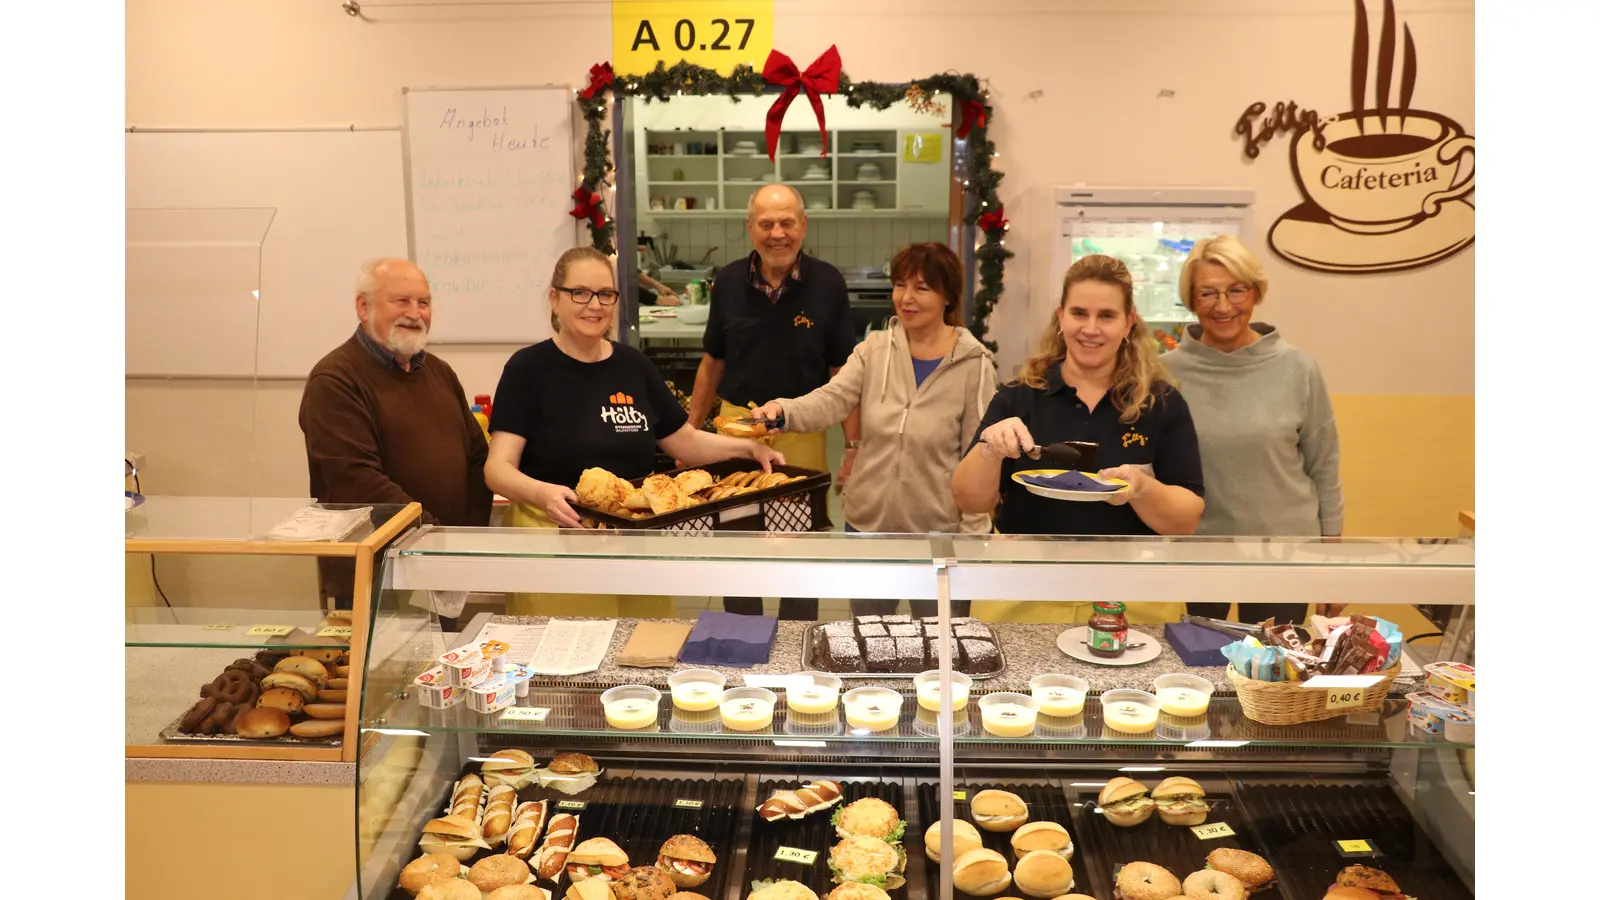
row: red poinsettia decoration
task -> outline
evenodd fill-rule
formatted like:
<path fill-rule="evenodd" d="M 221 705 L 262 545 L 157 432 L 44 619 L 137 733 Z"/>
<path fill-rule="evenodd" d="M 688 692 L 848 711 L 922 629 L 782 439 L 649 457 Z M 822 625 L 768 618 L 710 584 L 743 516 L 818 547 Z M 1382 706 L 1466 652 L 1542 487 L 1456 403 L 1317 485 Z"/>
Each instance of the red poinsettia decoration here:
<path fill-rule="evenodd" d="M 992 212 L 986 213 L 979 217 L 977 221 L 979 228 L 985 231 L 1000 230 L 1006 229 L 1010 223 L 1004 218 L 1003 205 Z"/>
<path fill-rule="evenodd" d="M 842 70 L 842 62 L 835 45 L 831 46 L 802 73 L 788 56 L 777 50 L 771 52 L 761 75 L 770 84 L 781 86 L 784 90 L 768 111 L 765 133 L 770 159 L 774 159 L 783 119 L 790 105 L 799 93 L 804 90 L 815 112 L 821 134 L 824 158 L 828 151 L 828 134 L 820 94 L 837 94 Z"/>
<path fill-rule="evenodd" d="M 962 121 L 956 132 L 957 139 L 966 139 L 974 127 L 987 127 L 987 114 L 983 102 L 976 100 L 963 101 L 961 108 L 962 114 Z"/>
<path fill-rule="evenodd" d="M 590 85 L 581 92 L 581 96 L 585 99 L 591 99 L 599 92 L 614 82 L 614 73 L 610 62 L 602 62 L 590 67 Z"/>
<path fill-rule="evenodd" d="M 568 214 L 575 218 L 580 219 L 588 218 L 595 229 L 604 228 L 605 218 L 601 196 L 580 185 L 572 195 L 577 205 Z"/>

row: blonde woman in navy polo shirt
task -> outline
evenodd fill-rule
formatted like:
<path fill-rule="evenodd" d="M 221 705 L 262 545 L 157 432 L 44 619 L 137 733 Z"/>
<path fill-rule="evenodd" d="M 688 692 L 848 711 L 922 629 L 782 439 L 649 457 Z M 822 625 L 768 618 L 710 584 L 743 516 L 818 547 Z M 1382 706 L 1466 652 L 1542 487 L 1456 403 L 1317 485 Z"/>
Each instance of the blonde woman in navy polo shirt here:
<path fill-rule="evenodd" d="M 1200 457 L 1195 428 L 1187 406 L 1158 357 L 1145 324 L 1135 313 L 1132 279 L 1122 262 L 1098 253 L 1079 260 L 1067 271 L 1061 300 L 1039 352 L 1027 361 L 1017 380 L 999 388 L 980 425 L 980 433 L 953 474 L 956 503 L 967 514 L 998 509 L 994 523 L 1000 533 L 1074 535 L 1187 535 L 1195 532 L 1204 507 Z M 1067 441 L 1095 442 L 1103 475 L 1127 480 L 1131 488 L 1100 503 L 1067 502 L 1033 495 L 1011 478 L 1024 454 L 1034 446 Z M 1030 618 L 1047 610 L 1017 610 Z"/>

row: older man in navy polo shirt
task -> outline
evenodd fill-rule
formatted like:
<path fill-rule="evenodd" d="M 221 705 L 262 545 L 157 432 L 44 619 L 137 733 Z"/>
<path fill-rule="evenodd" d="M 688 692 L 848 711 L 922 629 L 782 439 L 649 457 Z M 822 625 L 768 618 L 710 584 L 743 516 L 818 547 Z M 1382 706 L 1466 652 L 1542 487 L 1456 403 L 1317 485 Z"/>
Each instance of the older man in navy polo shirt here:
<path fill-rule="evenodd" d="M 800 397 L 824 385 L 844 364 L 857 343 L 844 278 L 834 266 L 801 253 L 808 221 L 800 193 L 789 185 L 772 184 L 753 192 L 747 211 L 747 230 L 755 251 L 717 272 L 710 297 L 710 312 L 703 340 L 704 354 L 695 380 L 689 420 L 698 429 L 713 414 L 742 416 L 754 407 L 782 397 Z M 769 439 L 790 464 L 820 471 L 827 470 L 825 434 L 782 434 Z M 837 481 L 846 480 L 859 438 L 859 414 L 853 411 L 844 424 L 847 451 Z M 816 602 L 785 600 L 781 603 L 781 618 L 816 618 Z M 724 598 L 728 611 L 760 613 L 760 601 L 746 598 Z"/>

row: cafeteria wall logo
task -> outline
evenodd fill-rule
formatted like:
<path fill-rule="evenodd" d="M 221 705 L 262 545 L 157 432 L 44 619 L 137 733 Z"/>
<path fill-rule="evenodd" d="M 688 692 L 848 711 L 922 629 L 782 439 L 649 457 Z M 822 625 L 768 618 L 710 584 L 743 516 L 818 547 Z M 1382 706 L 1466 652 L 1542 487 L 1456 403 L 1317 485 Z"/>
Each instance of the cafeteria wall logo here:
<path fill-rule="evenodd" d="M 1351 110 L 1327 118 L 1319 117 L 1316 111 L 1278 102 L 1269 116 L 1265 102 L 1252 103 L 1235 123 L 1234 134 L 1245 138 L 1244 155 L 1255 160 L 1262 145 L 1278 134 L 1293 133 L 1289 164 L 1305 201 L 1277 218 L 1267 241 L 1277 256 L 1306 269 L 1345 274 L 1373 274 L 1414 268 L 1445 260 L 1474 242 L 1476 210 L 1468 199 L 1475 182 L 1475 140 L 1454 120 L 1441 114 L 1411 107 L 1418 74 L 1417 53 L 1408 24 L 1403 30 L 1403 48 L 1396 49 L 1394 0 L 1386 0 L 1378 43 L 1373 104 L 1367 105 L 1369 34 L 1364 0 L 1356 0 L 1351 69 Z M 1389 104 L 1398 53 L 1400 68 L 1397 107 Z"/>
<path fill-rule="evenodd" d="M 648 424 L 647 417 L 633 406 L 635 398 L 619 391 L 608 398 L 609 405 L 601 407 L 600 416 L 602 420 L 613 425 L 618 433 L 632 433 L 642 431 Z"/>

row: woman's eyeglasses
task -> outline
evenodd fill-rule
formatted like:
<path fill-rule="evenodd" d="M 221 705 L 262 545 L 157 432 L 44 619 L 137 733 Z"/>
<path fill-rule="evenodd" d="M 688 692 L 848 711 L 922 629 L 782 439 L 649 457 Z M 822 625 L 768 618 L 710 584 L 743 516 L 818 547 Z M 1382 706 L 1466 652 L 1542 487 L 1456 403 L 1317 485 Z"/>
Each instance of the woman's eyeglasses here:
<path fill-rule="evenodd" d="M 1236 285 L 1231 287 L 1225 292 L 1230 303 L 1235 304 L 1242 302 L 1250 292 L 1250 288 Z M 1199 303 L 1210 304 L 1217 302 L 1223 294 L 1215 289 L 1204 289 L 1196 292 L 1196 298 Z"/>
<path fill-rule="evenodd" d="M 593 291 L 582 288 L 570 288 L 558 286 L 554 289 L 568 295 L 579 305 L 587 305 L 593 299 L 598 300 L 601 306 L 608 307 L 616 304 L 620 296 L 619 291 L 611 290 Z"/>

